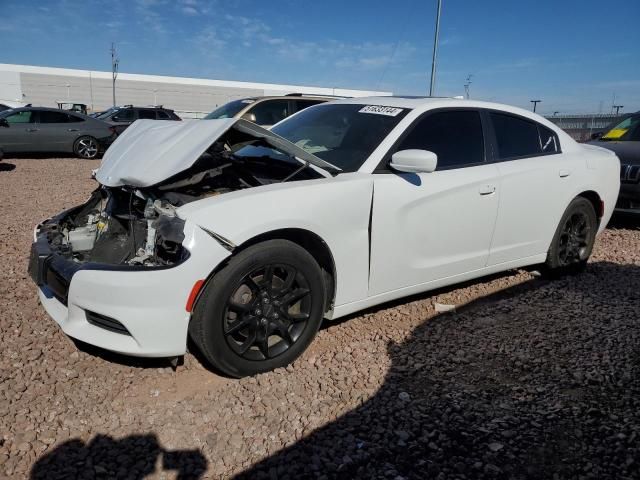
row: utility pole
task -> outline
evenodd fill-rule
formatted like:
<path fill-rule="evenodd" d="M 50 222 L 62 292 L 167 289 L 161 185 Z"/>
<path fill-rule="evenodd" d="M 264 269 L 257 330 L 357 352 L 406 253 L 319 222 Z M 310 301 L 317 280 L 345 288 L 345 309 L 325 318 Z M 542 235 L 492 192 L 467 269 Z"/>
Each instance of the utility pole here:
<path fill-rule="evenodd" d="M 473 75 L 471 74 L 469 74 L 464 85 L 466 99 L 469 99 L 470 97 L 470 86 L 472 82 L 471 79 Z"/>
<path fill-rule="evenodd" d="M 437 60 L 437 54 L 439 34 L 440 19 L 441 13 L 442 0 L 438 0 L 436 21 L 432 61 L 431 79 L 429 93 L 429 97 L 433 96 L 435 89 L 436 66 Z"/>
<path fill-rule="evenodd" d="M 617 117 L 619 114 L 619 110 L 625 107 L 622 105 L 612 105 L 612 108 L 616 110 L 615 113 Z"/>
<path fill-rule="evenodd" d="M 111 51 L 112 71 L 112 86 L 113 106 L 116 107 L 116 97 L 115 88 L 116 80 L 118 73 L 119 60 L 115 46 L 116 45 L 112 42 L 111 48 L 110 53 Z"/>
<path fill-rule="evenodd" d="M 533 103 L 533 110 L 534 114 L 536 112 L 536 108 L 537 104 L 541 102 L 541 100 L 530 100 L 531 103 Z"/>

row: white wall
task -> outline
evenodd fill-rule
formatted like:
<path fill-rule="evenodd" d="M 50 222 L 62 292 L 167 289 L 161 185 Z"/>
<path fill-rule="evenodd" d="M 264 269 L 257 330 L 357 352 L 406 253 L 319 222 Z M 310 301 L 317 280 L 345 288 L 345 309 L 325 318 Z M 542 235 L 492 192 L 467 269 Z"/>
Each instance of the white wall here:
<path fill-rule="evenodd" d="M 174 109 L 178 114 L 187 118 L 201 117 L 218 106 L 238 98 L 265 95 L 284 95 L 290 93 L 298 93 L 351 96 L 368 96 L 391 95 L 391 92 L 303 86 L 258 83 L 120 73 L 116 83 L 116 101 L 118 105 L 131 104 L 140 106 L 158 104 Z M 70 100 L 87 104 L 94 111 L 104 110 L 112 105 L 112 93 L 111 72 L 106 72 L 6 64 L 0 64 L 0 99 L 9 96 L 6 100 L 23 98 L 21 102 L 44 106 L 56 106 L 56 100 Z"/>

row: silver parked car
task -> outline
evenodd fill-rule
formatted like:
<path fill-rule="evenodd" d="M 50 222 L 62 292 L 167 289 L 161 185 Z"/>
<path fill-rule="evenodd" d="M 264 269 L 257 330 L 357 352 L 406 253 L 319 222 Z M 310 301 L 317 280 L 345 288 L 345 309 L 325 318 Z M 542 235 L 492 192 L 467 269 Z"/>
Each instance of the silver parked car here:
<path fill-rule="evenodd" d="M 78 113 L 58 109 L 41 107 L 23 107 L 0 112 L 0 155 L 10 153 L 21 153 L 50 152 L 73 153 L 79 157 L 89 159 L 96 158 L 116 137 L 115 128 L 100 120 Z"/>

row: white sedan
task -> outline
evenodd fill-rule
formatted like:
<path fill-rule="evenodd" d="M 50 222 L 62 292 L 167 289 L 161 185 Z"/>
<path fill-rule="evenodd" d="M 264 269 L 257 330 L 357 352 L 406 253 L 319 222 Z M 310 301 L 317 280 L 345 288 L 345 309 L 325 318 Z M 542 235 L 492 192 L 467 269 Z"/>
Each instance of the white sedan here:
<path fill-rule="evenodd" d="M 579 144 L 547 120 L 530 112 L 504 105 L 456 99 L 383 97 L 342 100 L 305 109 L 267 131 L 241 119 L 184 122 L 138 121 L 121 135 L 108 151 L 95 177 L 100 184 L 86 203 L 40 223 L 35 230 L 30 266 L 44 308 L 69 336 L 119 353 L 151 357 L 184 355 L 188 334 L 209 362 L 228 375 L 240 377 L 286 365 L 300 355 L 311 342 L 323 319 L 332 320 L 383 302 L 505 270 L 531 266 L 551 275 L 577 271 L 585 266 L 597 233 L 604 229 L 612 213 L 619 188 L 619 161 L 611 151 Z"/>

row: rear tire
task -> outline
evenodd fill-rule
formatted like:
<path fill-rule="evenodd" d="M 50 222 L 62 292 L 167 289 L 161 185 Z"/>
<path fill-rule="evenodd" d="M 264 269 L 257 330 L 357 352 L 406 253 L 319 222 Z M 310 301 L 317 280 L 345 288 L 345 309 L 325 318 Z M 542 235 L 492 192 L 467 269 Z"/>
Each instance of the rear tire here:
<path fill-rule="evenodd" d="M 80 158 L 87 159 L 93 159 L 97 158 L 100 149 L 98 141 L 94 137 L 88 136 L 82 136 L 77 139 L 74 144 L 73 150 L 75 155 Z"/>
<path fill-rule="evenodd" d="M 197 302 L 189 327 L 190 336 L 207 361 L 216 368 L 228 375 L 235 377 L 242 377 L 272 370 L 289 364 L 302 354 L 314 337 L 322 321 L 325 308 L 325 286 L 320 266 L 307 251 L 295 243 L 285 240 L 270 240 L 252 246 L 232 257 L 228 264 L 211 278 Z"/>
<path fill-rule="evenodd" d="M 546 261 L 541 269 L 541 273 L 548 278 L 556 278 L 568 274 L 575 274 L 583 271 L 592 252 L 598 225 L 597 217 L 593 206 L 590 201 L 583 197 L 576 197 L 568 206 L 561 219 L 549 248 Z"/>

